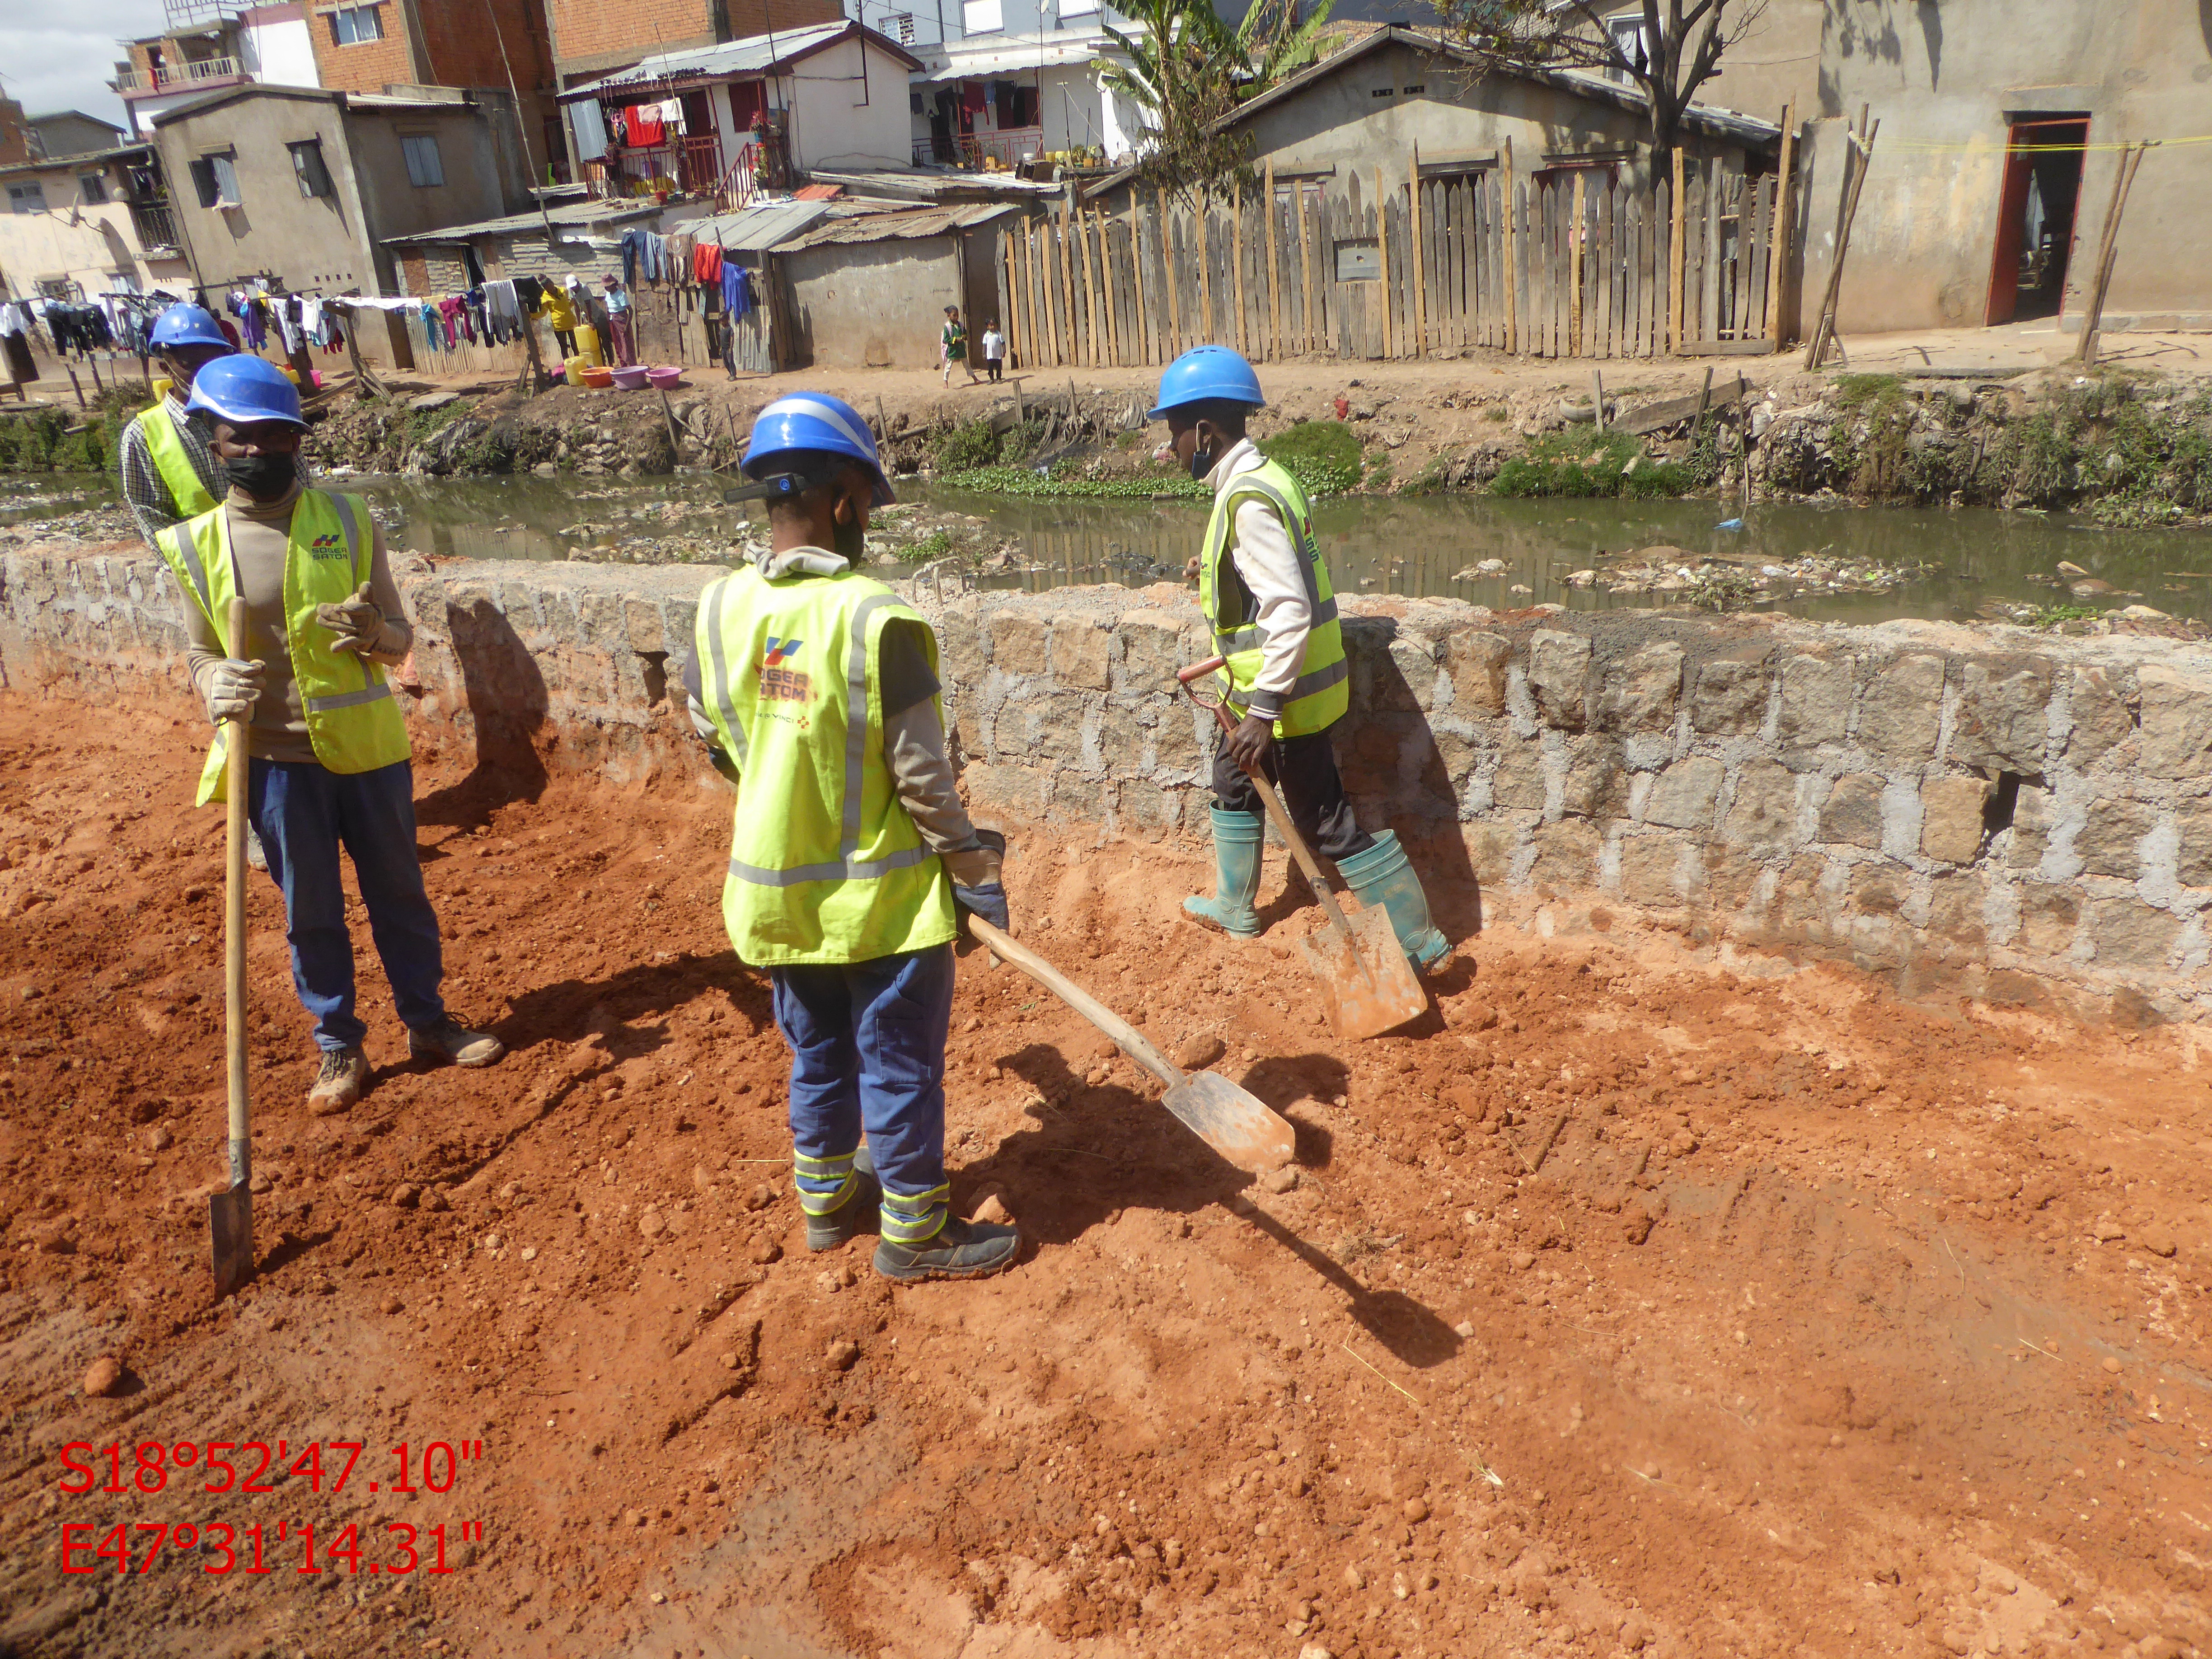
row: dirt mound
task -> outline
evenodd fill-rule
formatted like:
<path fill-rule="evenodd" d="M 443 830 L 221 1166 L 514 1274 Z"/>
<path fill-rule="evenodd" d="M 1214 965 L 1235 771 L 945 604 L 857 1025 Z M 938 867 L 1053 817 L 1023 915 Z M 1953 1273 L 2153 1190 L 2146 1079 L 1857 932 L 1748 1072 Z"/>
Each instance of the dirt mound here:
<path fill-rule="evenodd" d="M 307 1115 L 307 1024 L 290 992 L 275 891 L 257 876 L 252 909 L 261 1279 L 231 1305 L 209 1305 L 205 1204 L 222 1128 L 219 822 L 188 808 L 198 730 L 143 709 L 93 709 L 0 697 L 0 1160 L 13 1194 L 0 1260 L 7 1459 L 0 1649 L 61 1653 L 1023 1655 L 1931 1654 L 2088 1649 L 2172 1656 L 2209 1644 L 2207 1079 L 2189 1034 L 2118 1035 L 1973 1007 L 1905 1006 L 1844 971 L 1730 973 L 1622 930 L 1579 941 L 1486 935 L 1441 983 L 1437 1013 L 1405 1035 L 1341 1049 L 1317 1023 L 1285 939 L 1240 948 L 1176 919 L 1196 868 L 1155 851 L 1018 837 L 1010 877 L 1019 930 L 1166 1045 L 1222 1039 L 1218 1065 L 1298 1125 L 1301 1170 L 1285 1191 L 1244 1182 L 1174 1124 L 1128 1062 L 1011 970 L 962 965 L 949 1109 L 957 1203 L 996 1196 L 1034 1243 L 1002 1279 L 892 1291 L 869 1273 L 866 1243 L 811 1256 L 789 1188 L 781 1046 L 761 981 L 729 957 L 717 914 L 727 796 L 670 778 L 634 793 L 559 777 L 535 800 L 424 765 L 420 830 L 459 1012 L 495 1024 L 515 1052 L 489 1073 L 412 1070 L 362 927 L 356 930 L 376 1085 L 349 1117 Z M 210 1492 L 203 1456 L 120 1493 L 63 1492 L 65 1447 L 119 1445 L 124 1478 L 182 1442 L 267 1442 L 268 1493 Z M 122 1522 L 196 1529 L 141 1573 L 87 1553 Z M 268 1575 L 222 1571 L 208 1526 L 262 1527 Z M 447 1573 L 397 1573 L 398 1526 L 443 1527 Z M 426 1487 L 425 1449 L 479 1443 L 441 1494 Z M 1308 926 L 1269 872 L 1279 935 Z M 364 1446 L 342 1492 L 328 1442 Z M 327 1553 L 354 1527 L 360 1571 Z M 404 1443 L 418 1491 L 392 1492 Z M 324 1571 L 300 1572 L 307 1524 Z"/>

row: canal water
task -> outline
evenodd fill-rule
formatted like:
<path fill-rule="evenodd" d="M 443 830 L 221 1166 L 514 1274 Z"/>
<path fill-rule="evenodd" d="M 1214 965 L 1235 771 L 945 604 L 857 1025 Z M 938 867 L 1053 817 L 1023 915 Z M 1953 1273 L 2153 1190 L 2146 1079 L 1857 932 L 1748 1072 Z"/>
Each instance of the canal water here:
<path fill-rule="evenodd" d="M 1755 504 L 1735 526 L 1729 509 L 1710 501 L 1517 501 L 1452 495 L 1404 499 L 1357 497 L 1323 501 L 1316 514 L 1337 588 L 1353 594 L 1451 595 L 1504 610 L 1553 601 L 1579 611 L 1691 602 L 1683 593 L 1607 592 L 1603 573 L 1633 562 L 1673 572 L 1712 556 L 1749 575 L 1812 559 L 1837 573 L 1838 586 L 1761 599 L 1758 605 L 1819 619 L 1869 622 L 1897 617 L 1967 618 L 2002 604 L 2146 605 L 2178 616 L 2212 619 L 2212 531 L 2106 529 L 2078 516 L 1982 510 Z M 723 478 L 690 476 L 659 479 L 355 477 L 339 482 L 374 502 L 400 544 L 434 553 L 481 558 L 557 559 L 585 549 L 599 557 L 663 556 L 672 541 L 710 562 L 738 509 L 720 505 Z M 938 490 L 907 480 L 903 498 L 985 521 L 990 539 L 1013 543 L 1012 568 L 983 575 L 983 586 L 1036 590 L 1072 583 L 1146 583 L 1180 571 L 1204 531 L 1204 507 L 1185 501 L 1012 498 Z M 27 477 L 0 481 L 0 523 L 61 515 L 113 503 L 112 489 Z M 2079 601 L 2051 580 L 2065 562 L 2116 591 Z M 1850 572 L 1893 573 L 1871 587 Z M 1571 583 L 1575 572 L 1599 571 L 1595 586 Z M 1675 550 L 1658 559 L 1626 557 L 1655 547 Z"/>

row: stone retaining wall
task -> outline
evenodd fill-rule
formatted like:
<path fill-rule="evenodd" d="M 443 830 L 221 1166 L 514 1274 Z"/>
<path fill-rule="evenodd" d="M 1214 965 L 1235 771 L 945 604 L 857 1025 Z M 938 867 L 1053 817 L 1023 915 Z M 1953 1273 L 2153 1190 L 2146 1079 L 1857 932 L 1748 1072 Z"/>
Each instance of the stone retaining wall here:
<path fill-rule="evenodd" d="M 2133 1022 L 2212 1012 L 2205 908 L 2212 903 L 2212 649 L 2157 638 L 2063 638 L 2021 629 L 1917 623 L 1850 627 L 1632 611 L 1494 615 L 1455 601 L 1345 600 L 1354 713 L 1338 730 L 1339 757 L 1364 823 L 1395 825 L 1461 927 L 1503 910 L 1543 927 L 1601 926 L 1625 906 L 1703 939 L 1849 960 L 1915 988 L 1950 988 L 1997 1001 L 2063 1003 Z M 1195 605 L 1182 588 L 1165 586 L 921 596 L 939 624 L 958 754 L 978 815 L 1193 844 L 1204 836 L 1209 729 L 1173 675 L 1209 651 Z M 700 778 L 677 678 L 708 569 L 429 562 L 408 555 L 402 580 L 419 623 L 410 716 L 423 747 L 500 775 L 581 765 L 626 781 Z M 30 552 L 0 562 L 0 665 L 13 688 L 79 691 L 178 673 L 181 600 L 148 556 Z"/>

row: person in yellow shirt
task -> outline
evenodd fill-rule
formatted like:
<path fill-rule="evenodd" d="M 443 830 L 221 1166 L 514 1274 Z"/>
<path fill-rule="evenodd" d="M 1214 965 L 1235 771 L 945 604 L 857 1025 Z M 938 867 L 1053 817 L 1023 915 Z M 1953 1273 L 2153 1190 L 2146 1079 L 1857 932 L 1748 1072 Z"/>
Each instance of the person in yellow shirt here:
<path fill-rule="evenodd" d="M 574 307 L 564 289 L 559 283 L 549 282 L 544 284 L 542 291 L 543 316 L 552 331 L 564 360 L 576 354 L 574 334 L 577 320 Z"/>

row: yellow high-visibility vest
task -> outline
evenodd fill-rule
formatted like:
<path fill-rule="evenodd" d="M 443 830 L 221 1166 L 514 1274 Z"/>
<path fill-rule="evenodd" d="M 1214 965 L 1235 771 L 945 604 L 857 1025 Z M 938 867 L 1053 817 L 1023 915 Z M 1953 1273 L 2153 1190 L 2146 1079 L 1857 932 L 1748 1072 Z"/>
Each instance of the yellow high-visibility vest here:
<path fill-rule="evenodd" d="M 1236 477 L 1214 503 L 1200 561 L 1200 601 L 1214 634 L 1216 649 L 1224 658 L 1224 701 L 1243 713 L 1262 665 L 1266 635 L 1250 611 L 1251 598 L 1231 563 L 1237 507 L 1244 500 L 1257 495 L 1279 514 L 1297 556 L 1312 620 L 1299 672 L 1273 729 L 1278 739 L 1324 731 L 1348 710 L 1348 669 L 1329 573 L 1313 529 L 1310 503 L 1294 476 L 1271 459 L 1258 467 Z"/>

